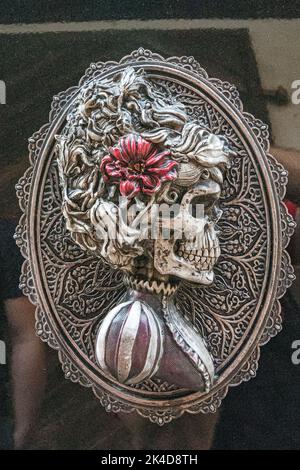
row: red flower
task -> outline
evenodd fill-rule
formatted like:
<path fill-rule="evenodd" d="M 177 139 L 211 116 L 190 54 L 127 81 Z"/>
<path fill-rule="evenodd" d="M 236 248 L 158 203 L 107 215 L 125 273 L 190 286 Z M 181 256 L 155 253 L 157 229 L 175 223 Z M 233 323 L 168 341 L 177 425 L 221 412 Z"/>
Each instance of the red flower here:
<path fill-rule="evenodd" d="M 178 163 L 166 157 L 171 155 L 170 150 L 161 151 L 152 143 L 135 134 L 130 134 L 119 140 L 118 144 L 108 149 L 110 154 L 103 157 L 100 168 L 103 175 L 103 179 L 108 182 L 119 185 L 121 195 L 131 198 L 141 192 L 148 195 L 158 191 L 163 181 L 169 181 L 175 179 L 177 175 L 175 167 Z"/>

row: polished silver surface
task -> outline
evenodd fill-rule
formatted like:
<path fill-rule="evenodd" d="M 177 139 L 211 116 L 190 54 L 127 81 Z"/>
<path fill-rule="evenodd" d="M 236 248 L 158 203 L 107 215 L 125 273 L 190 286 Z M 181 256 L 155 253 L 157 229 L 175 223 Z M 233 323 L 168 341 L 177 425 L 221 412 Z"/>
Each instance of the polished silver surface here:
<path fill-rule="evenodd" d="M 92 64 L 79 84 L 54 98 L 49 123 L 32 137 L 29 144 L 31 166 L 19 183 L 17 191 L 24 214 L 16 233 L 17 241 L 26 259 L 21 280 L 23 290 L 37 306 L 37 334 L 58 351 L 66 377 L 91 388 L 108 411 L 135 411 L 161 425 L 185 412 L 214 412 L 230 387 L 255 376 L 260 346 L 281 330 L 280 299 L 293 280 L 293 271 L 285 249 L 295 226 L 283 203 L 287 173 L 269 153 L 267 126 L 244 111 L 235 86 L 209 77 L 193 57 L 165 58 L 140 48 L 120 61 Z"/>

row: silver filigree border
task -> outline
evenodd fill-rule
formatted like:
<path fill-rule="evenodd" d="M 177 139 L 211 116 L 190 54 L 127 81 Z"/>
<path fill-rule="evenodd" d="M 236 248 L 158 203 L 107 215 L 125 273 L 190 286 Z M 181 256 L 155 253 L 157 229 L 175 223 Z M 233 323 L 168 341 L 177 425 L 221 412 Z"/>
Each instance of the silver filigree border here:
<path fill-rule="evenodd" d="M 148 50 L 140 48 L 118 61 L 100 62 L 91 64 L 80 81 L 78 87 L 73 87 L 54 96 L 49 117 L 49 123 L 45 125 L 29 139 L 29 156 L 30 166 L 15 187 L 22 213 L 15 235 L 16 242 L 25 260 L 23 264 L 20 285 L 24 295 L 28 296 L 31 302 L 36 305 L 36 330 L 41 340 L 47 343 L 52 348 L 56 349 L 66 378 L 72 381 L 91 388 L 103 407 L 109 412 L 131 412 L 136 411 L 142 416 L 159 425 L 166 424 L 179 417 L 185 412 L 194 413 L 207 413 L 214 412 L 218 409 L 230 386 L 235 386 L 256 376 L 260 351 L 260 347 L 265 344 L 282 329 L 281 306 L 278 299 L 282 297 L 295 278 L 289 256 L 285 249 L 295 229 L 295 223 L 283 203 L 287 181 L 287 172 L 282 165 L 278 163 L 273 156 L 268 155 L 268 162 L 270 167 L 280 203 L 282 234 L 283 232 L 281 271 L 277 293 L 277 297 L 267 323 L 256 346 L 247 361 L 235 375 L 230 383 L 220 388 L 212 396 L 197 403 L 186 407 L 162 409 L 136 408 L 108 394 L 90 381 L 70 360 L 60 348 L 59 344 L 48 324 L 46 317 L 39 306 L 28 254 L 27 218 L 29 213 L 28 203 L 33 170 L 40 151 L 51 123 L 58 115 L 73 95 L 84 82 L 91 80 L 112 68 L 124 64 L 141 61 L 166 62 L 186 70 L 197 78 L 201 77 L 207 80 L 236 108 L 242 113 L 245 119 L 251 127 L 256 129 L 261 144 L 266 154 L 269 149 L 267 126 L 249 113 L 243 113 L 243 107 L 236 87 L 226 82 L 213 78 L 209 78 L 206 72 L 192 56 L 174 57 L 165 58 Z"/>

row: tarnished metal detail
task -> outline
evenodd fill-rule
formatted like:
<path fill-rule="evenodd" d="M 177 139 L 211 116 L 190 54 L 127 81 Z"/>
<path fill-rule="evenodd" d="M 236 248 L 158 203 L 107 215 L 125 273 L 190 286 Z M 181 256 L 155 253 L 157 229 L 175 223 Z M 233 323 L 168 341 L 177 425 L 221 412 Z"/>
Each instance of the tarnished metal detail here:
<path fill-rule="evenodd" d="M 91 65 L 77 86 L 55 96 L 48 123 L 29 140 L 31 167 L 20 180 L 17 190 L 23 215 L 16 232 L 16 241 L 26 259 L 21 278 L 22 291 L 37 305 L 37 334 L 58 351 L 66 378 L 91 388 L 107 411 L 136 412 L 161 426 L 184 413 L 215 412 L 230 387 L 255 376 L 261 346 L 282 329 L 279 300 L 295 276 L 285 249 L 294 229 L 294 223 L 282 203 L 288 173 L 269 153 L 267 126 L 242 110 L 242 105 L 235 86 L 210 78 L 193 57 L 165 58 L 141 48 L 117 62 L 97 63 Z M 123 334 L 110 330 L 110 337 L 117 337 L 130 360 L 131 368 L 120 356 L 117 362 L 118 372 L 111 366 L 108 374 L 97 360 L 96 339 L 104 320 L 113 309 L 124 302 L 134 306 L 135 330 L 126 316 L 133 313 L 122 311 L 118 319 Z M 140 225 L 155 203 L 179 204 L 169 229 L 173 235 L 180 224 L 190 228 L 180 240 L 159 235 L 149 244 Z M 143 330 L 147 339 L 143 354 L 146 362 L 138 362 L 133 343 Z M 183 378 L 177 374 L 171 360 L 174 348 L 186 374 Z M 138 211 L 129 221 L 123 217 L 123 209 L 135 202 Z M 195 217 L 193 200 L 204 202 L 204 211 Z M 110 232 L 116 221 L 120 229 L 115 239 Z M 143 154 L 143 168 L 137 155 Z M 159 226 L 165 222 L 160 215 Z"/>

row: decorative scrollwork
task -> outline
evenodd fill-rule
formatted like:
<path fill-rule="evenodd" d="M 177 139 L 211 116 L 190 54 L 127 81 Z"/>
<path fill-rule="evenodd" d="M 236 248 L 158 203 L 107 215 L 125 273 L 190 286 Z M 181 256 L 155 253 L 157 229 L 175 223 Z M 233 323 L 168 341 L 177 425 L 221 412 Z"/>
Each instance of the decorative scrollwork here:
<path fill-rule="evenodd" d="M 137 412 L 158 425 L 166 424 L 184 413 L 215 412 L 230 387 L 255 376 L 259 357 L 259 346 L 264 344 L 282 328 L 279 299 L 294 279 L 289 257 L 285 250 L 295 225 L 282 203 L 287 181 L 287 171 L 268 153 L 269 147 L 267 126 L 245 112 L 232 128 L 231 120 L 237 108 L 242 114 L 242 106 L 236 87 L 216 79 L 210 79 L 195 59 L 190 57 L 164 59 L 159 55 L 140 48 L 118 62 L 94 63 L 88 68 L 79 85 L 57 95 L 54 99 L 50 115 L 50 123 L 42 127 L 29 141 L 30 161 L 31 165 L 16 187 L 23 215 L 16 231 L 16 241 L 26 259 L 23 266 L 20 283 L 24 293 L 38 306 L 36 313 L 36 327 L 38 335 L 53 348 L 58 350 L 65 376 L 69 379 L 91 388 L 107 411 Z M 90 91 L 98 79 L 109 80 L 117 66 L 119 72 L 131 67 L 137 72 L 142 69 L 149 74 L 149 80 L 156 96 L 179 103 L 178 119 L 182 121 L 182 109 L 185 114 L 184 120 L 208 133 L 223 136 L 231 150 L 230 167 L 226 172 L 218 202 L 222 215 L 217 222 L 220 255 L 213 266 L 214 284 L 205 286 L 183 282 L 173 295 L 177 307 L 201 335 L 213 360 L 217 378 L 211 390 L 206 393 L 186 393 L 179 387 L 167 381 L 148 379 L 141 384 L 128 386 L 123 384 L 115 395 L 105 385 L 105 380 L 114 385 L 113 379 L 104 377 L 95 360 L 94 342 L 98 330 L 109 310 L 123 300 L 126 289 L 119 269 L 112 269 L 106 261 L 81 248 L 78 240 L 84 244 L 91 239 L 88 229 L 86 238 L 71 236 L 62 213 L 63 195 L 57 160 L 55 135 L 60 134 L 62 128 L 55 124 L 58 118 L 77 120 L 81 91 L 88 100 Z M 100 164 L 100 145 L 95 145 L 84 164 Z M 75 188 L 72 196 L 80 198 L 83 207 L 92 202 Z M 75 361 L 68 342 L 84 357 L 87 367 L 79 358 Z M 74 158 L 84 159 L 86 149 L 71 149 Z M 95 170 L 93 174 L 95 192 L 101 191 Z M 225 112 L 212 105 L 208 95 L 214 98 Z M 173 193 L 164 191 L 162 198 L 178 197 Z M 120 128 L 128 122 L 125 113 Z M 204 83 L 208 90 L 206 95 L 201 92 Z M 251 153 L 245 145 L 246 136 L 251 148 Z M 194 177 L 185 172 L 183 180 Z M 180 71 L 180 77 L 174 80 L 176 70 Z M 89 128 L 90 135 L 99 130 Z M 174 145 L 170 145 L 167 150 L 174 151 Z M 172 398 L 176 399 L 176 405 L 172 406 Z M 222 178 L 216 170 L 215 177 Z M 268 190 L 268 198 L 263 197 Z"/>

